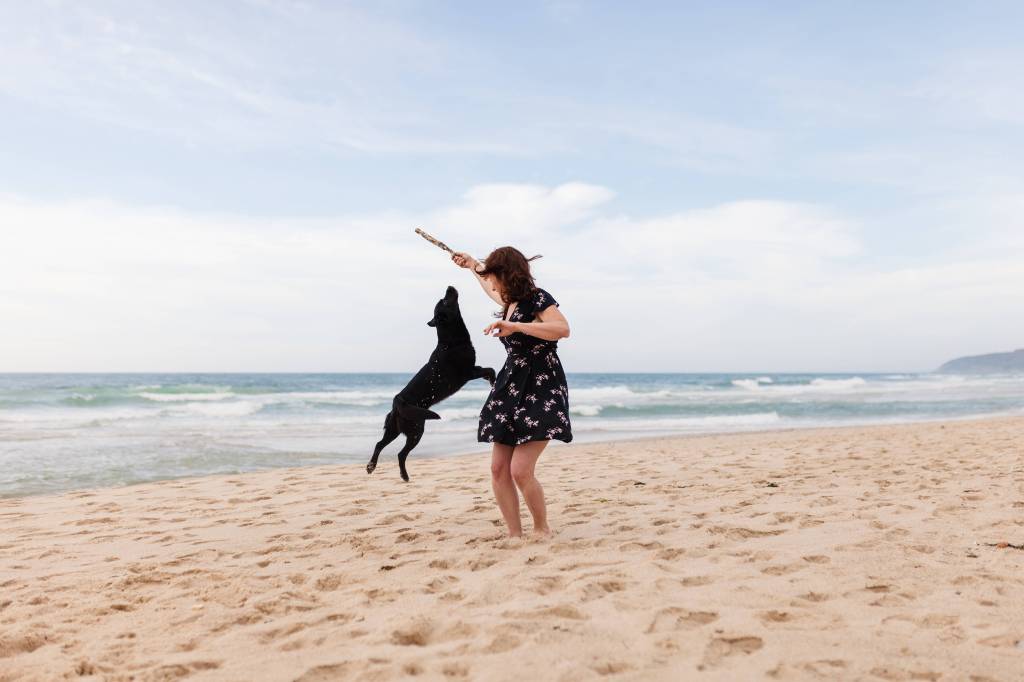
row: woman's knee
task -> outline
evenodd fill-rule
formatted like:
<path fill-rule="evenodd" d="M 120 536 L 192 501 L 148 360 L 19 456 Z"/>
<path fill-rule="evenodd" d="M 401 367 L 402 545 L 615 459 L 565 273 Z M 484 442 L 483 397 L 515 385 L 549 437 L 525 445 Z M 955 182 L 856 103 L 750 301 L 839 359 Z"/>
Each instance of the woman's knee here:
<path fill-rule="evenodd" d="M 521 487 L 527 484 L 534 479 L 534 468 L 530 464 L 522 463 L 513 460 L 511 467 L 511 475 L 516 484 Z"/>
<path fill-rule="evenodd" d="M 506 462 L 491 462 L 491 475 L 493 481 L 505 481 L 511 479 L 510 465 Z"/>
<path fill-rule="evenodd" d="M 511 476 L 510 471 L 510 465 L 512 460 L 513 448 L 502 444 L 494 443 L 492 451 L 491 468 L 492 480 L 496 481 L 503 481 L 510 480 Z"/>

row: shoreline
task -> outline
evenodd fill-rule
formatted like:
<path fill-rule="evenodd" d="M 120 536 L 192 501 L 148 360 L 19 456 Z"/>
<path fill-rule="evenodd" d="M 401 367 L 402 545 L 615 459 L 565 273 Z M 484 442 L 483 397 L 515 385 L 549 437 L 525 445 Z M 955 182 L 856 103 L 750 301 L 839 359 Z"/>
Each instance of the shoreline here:
<path fill-rule="evenodd" d="M 880 422 L 870 420 L 857 423 L 832 425 L 783 426 L 776 428 L 757 427 L 746 430 L 696 432 L 686 433 L 660 433 L 620 438 L 575 439 L 571 444 L 552 442 L 549 448 L 580 447 L 595 445 L 617 445 L 642 444 L 649 441 L 655 441 L 698 438 L 833 430 L 896 427 L 935 424 L 1024 419 L 1024 415 L 1004 413 L 969 415 L 944 418 L 929 418 Z M 241 476 L 271 472 L 354 466 L 365 468 L 365 463 L 355 461 L 316 464 L 301 466 L 273 466 L 218 473 L 159 478 L 149 478 L 122 484 L 97 487 L 77 487 L 56 491 L 12 495 L 0 494 L 0 507 L 5 501 L 29 498 L 58 496 L 83 492 L 96 492 L 178 481 L 189 481 L 212 477 Z M 474 451 L 462 451 L 450 454 L 429 453 L 416 457 L 415 449 L 409 459 L 410 466 L 415 466 L 416 461 L 446 460 L 483 456 L 487 454 L 490 447 L 488 443 L 479 443 L 481 449 Z M 386 469 L 386 462 L 392 459 L 399 446 L 397 441 L 381 454 L 379 469 Z"/>
<path fill-rule="evenodd" d="M 224 475 L 286 467 L 364 463 L 380 435 L 384 414 L 407 376 L 373 374 L 99 375 L 89 378 L 58 374 L 42 378 L 0 377 L 0 499 L 137 484 L 185 476 Z M 575 443 L 628 441 L 699 434 L 920 422 L 1024 415 L 1024 383 L 1022 378 L 828 373 L 786 375 L 570 373 Z M 443 420 L 427 424 L 427 433 L 412 455 L 415 459 L 489 451 L 489 446 L 475 442 L 479 411 L 488 394 L 485 381 L 477 381 L 436 406 Z"/>
<path fill-rule="evenodd" d="M 509 541 L 490 493 L 488 466 L 475 453 L 410 461 L 411 483 L 402 483 L 392 459 L 371 476 L 348 465 L 291 468 L 0 500 L 0 681 L 77 677 L 96 680 L 399 680 L 514 680 L 834 679 L 1015 679 L 1024 653 L 1024 551 L 1014 548 L 1024 542 L 1024 417 L 934 423 L 780 430 L 562 445 L 541 458 L 537 474 L 545 488 L 554 537 Z"/>
<path fill-rule="evenodd" d="M 621 438 L 577 438 L 570 443 L 554 442 L 548 447 L 583 446 L 590 445 L 643 443 L 650 440 L 667 440 L 736 435 L 747 435 L 840 429 L 855 429 L 896 426 L 911 426 L 925 424 L 937 424 L 1024 419 L 1024 415 L 998 413 L 992 414 L 879 422 L 869 420 L 860 423 L 799 426 L 786 425 L 776 428 L 754 427 L 748 430 L 720 431 L 703 431 L 684 433 L 656 433 L 648 435 L 634 435 Z M 126 483 L 88 487 L 70 487 L 56 491 L 15 495 L 0 494 L 0 506 L 5 501 L 102 491 L 179 480 L 190 480 L 221 476 L 244 476 L 266 472 L 353 466 L 365 468 L 366 464 L 355 461 L 292 466 L 271 466 L 233 471 L 170 477 L 146 478 Z M 449 455 L 434 453 L 426 453 L 417 457 L 415 449 L 409 459 L 412 467 L 418 461 L 447 460 L 482 456 L 489 448 L 489 443 L 478 443 L 481 448 L 475 452 L 465 451 Z M 381 454 L 382 467 L 398 450 L 397 440 Z M 372 450 L 372 443 L 367 455 L 368 461 Z"/>

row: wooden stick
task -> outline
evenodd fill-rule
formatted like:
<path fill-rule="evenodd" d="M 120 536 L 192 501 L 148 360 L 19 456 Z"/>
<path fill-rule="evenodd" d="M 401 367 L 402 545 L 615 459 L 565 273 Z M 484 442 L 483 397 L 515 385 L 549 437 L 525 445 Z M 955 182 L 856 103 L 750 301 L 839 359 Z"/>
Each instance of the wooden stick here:
<path fill-rule="evenodd" d="M 415 228 L 415 232 L 428 241 L 447 252 L 454 254 L 453 250 L 445 244 L 419 228 Z"/>

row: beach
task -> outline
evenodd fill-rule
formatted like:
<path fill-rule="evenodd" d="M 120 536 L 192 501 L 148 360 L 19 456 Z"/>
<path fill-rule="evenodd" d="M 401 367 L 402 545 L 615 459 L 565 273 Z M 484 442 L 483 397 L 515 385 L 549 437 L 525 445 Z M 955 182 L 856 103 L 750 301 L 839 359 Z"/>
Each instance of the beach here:
<path fill-rule="evenodd" d="M 896 425 L 788 430 L 577 444 L 549 449 L 537 471 L 548 499 L 552 538 L 508 540 L 491 496 L 488 455 L 409 459 L 410 483 L 400 481 L 393 453 L 385 453 L 372 477 L 357 463 L 184 479 L 0 501 L 0 680 L 562 680 L 1020 680 L 1024 672 L 1024 549 L 1024 482 L 1024 417 Z"/>

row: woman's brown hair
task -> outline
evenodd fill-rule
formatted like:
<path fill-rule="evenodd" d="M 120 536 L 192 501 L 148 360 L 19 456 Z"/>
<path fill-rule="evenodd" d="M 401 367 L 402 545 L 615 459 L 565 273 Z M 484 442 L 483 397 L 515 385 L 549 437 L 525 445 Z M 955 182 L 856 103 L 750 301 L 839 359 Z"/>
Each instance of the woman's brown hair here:
<path fill-rule="evenodd" d="M 493 250 L 484 261 L 484 269 L 477 272 L 481 277 L 495 276 L 501 284 L 503 295 L 504 309 L 501 314 L 502 317 L 512 303 L 526 299 L 537 289 L 528 263 L 542 256 L 536 255 L 528 258 L 516 248 L 509 246 L 504 246 Z"/>

